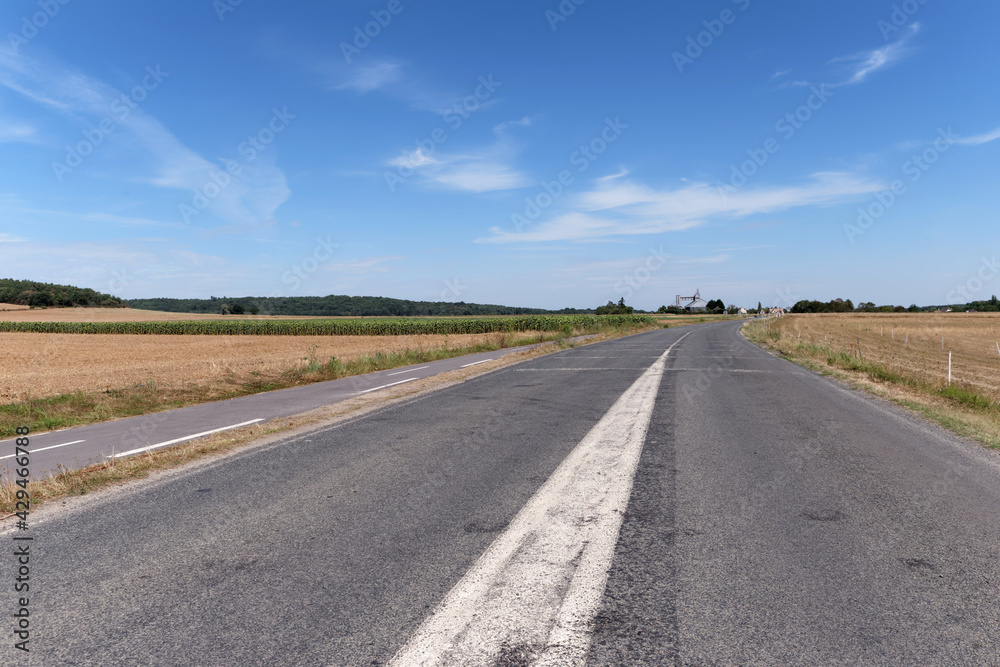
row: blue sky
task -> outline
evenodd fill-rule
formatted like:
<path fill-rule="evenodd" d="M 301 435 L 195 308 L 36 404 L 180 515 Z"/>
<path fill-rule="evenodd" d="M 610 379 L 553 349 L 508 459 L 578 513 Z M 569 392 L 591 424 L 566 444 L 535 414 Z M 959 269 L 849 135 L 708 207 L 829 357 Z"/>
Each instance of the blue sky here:
<path fill-rule="evenodd" d="M 4 276 L 81 285 L 129 298 L 347 294 L 559 308 L 596 306 L 611 299 L 649 310 L 695 291 L 731 303 L 789 305 L 799 298 L 930 304 L 988 297 L 1000 289 L 1000 271 L 991 268 L 999 245 L 1000 113 L 996 3 L 718 0 L 694 3 L 572 1 L 475 3 L 398 0 L 281 3 L 271 0 L 178 0 L 170 3 L 7 0 L 0 9 L 0 251 Z"/>

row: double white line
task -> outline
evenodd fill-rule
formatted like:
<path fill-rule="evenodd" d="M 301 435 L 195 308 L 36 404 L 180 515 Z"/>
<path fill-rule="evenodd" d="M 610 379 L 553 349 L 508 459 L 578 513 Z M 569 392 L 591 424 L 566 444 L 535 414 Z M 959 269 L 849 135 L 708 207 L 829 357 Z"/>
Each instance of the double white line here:
<path fill-rule="evenodd" d="M 590 644 L 590 624 L 600 604 L 658 390 L 670 351 L 689 334 L 684 334 L 630 387 L 576 447 L 512 521 L 508 528 L 486 551 L 392 660 L 390 667 L 495 665 L 503 647 L 524 647 L 534 655 L 532 665 L 567 667 L 584 664 Z"/>

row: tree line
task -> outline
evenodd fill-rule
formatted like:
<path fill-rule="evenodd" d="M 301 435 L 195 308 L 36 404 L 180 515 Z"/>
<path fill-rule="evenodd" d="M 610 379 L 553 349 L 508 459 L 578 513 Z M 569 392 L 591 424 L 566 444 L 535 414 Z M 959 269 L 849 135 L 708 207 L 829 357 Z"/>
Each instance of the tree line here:
<path fill-rule="evenodd" d="M 323 297 L 212 297 L 208 299 L 182 299 L 168 298 L 134 299 L 126 301 L 127 306 L 138 309 L 187 313 L 257 314 L 295 316 L 324 316 L 331 317 L 344 316 L 417 317 L 569 314 L 593 314 L 593 310 L 567 308 L 560 310 L 552 310 L 459 302 L 436 302 L 403 300 L 384 297 L 331 295 Z"/>
<path fill-rule="evenodd" d="M 974 310 L 980 312 L 1000 312 L 1000 302 L 995 295 L 989 300 L 974 301 L 966 304 L 952 304 L 945 306 L 918 306 L 912 303 L 909 307 L 889 305 L 877 305 L 873 302 L 860 302 L 856 307 L 850 299 L 835 299 L 827 302 L 804 300 L 799 301 L 789 311 L 793 313 L 834 313 L 857 312 L 875 313 L 902 312 L 919 312 L 932 311 L 947 307 L 951 308 L 956 311 Z"/>
<path fill-rule="evenodd" d="M 23 280 L 4 278 L 0 280 L 0 303 L 4 303 L 37 307 L 125 307 L 123 301 L 117 297 L 87 288 Z"/>

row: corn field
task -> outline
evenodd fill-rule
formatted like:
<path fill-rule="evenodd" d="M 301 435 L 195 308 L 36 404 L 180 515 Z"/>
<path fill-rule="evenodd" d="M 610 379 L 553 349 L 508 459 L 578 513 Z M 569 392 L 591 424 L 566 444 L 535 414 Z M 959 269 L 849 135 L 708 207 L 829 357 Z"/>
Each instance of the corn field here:
<path fill-rule="evenodd" d="M 380 336 L 435 334 L 465 334 L 505 332 L 580 330 L 587 331 L 610 327 L 621 327 L 656 324 L 651 317 L 633 315 L 585 316 L 544 316 L 477 318 L 398 319 L 277 320 L 136 321 L 130 322 L 0 322 L 0 332 L 83 334 L 215 335 L 355 335 Z"/>

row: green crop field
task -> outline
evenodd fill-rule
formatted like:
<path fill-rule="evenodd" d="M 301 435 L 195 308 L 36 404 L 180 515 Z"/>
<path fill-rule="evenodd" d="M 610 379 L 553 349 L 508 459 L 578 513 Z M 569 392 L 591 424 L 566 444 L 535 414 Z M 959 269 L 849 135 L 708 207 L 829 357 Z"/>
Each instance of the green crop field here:
<path fill-rule="evenodd" d="M 0 332 L 80 334 L 209 335 L 356 335 L 379 336 L 434 334 L 463 334 L 536 331 L 585 331 L 656 324 L 652 317 L 631 315 L 594 316 L 571 315 L 567 316 L 544 316 L 472 318 L 392 319 L 375 318 L 324 320 L 224 320 L 178 321 L 82 322 L 68 322 L 6 321 L 0 322 Z"/>

